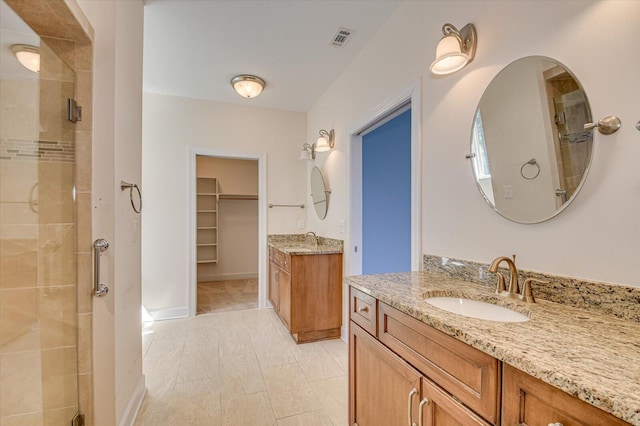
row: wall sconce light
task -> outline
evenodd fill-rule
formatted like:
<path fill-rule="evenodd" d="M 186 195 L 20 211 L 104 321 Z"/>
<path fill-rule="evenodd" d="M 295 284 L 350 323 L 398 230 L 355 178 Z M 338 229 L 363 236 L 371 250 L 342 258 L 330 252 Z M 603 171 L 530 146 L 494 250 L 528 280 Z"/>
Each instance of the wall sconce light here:
<path fill-rule="evenodd" d="M 335 133 L 333 129 L 329 131 L 322 129 L 319 132 L 319 136 L 316 142 L 312 145 L 305 143 L 299 159 L 304 160 L 314 159 L 315 160 L 317 152 L 325 152 L 330 150 L 334 148 L 335 140 Z"/>
<path fill-rule="evenodd" d="M 446 75 L 457 71 L 463 68 L 474 59 L 477 42 L 477 36 L 475 26 L 470 23 L 466 25 L 459 31 L 451 23 L 447 23 L 441 28 L 444 36 L 438 43 L 436 51 L 436 58 L 430 67 L 430 71 L 434 74 L 439 75 Z"/>
<path fill-rule="evenodd" d="M 33 72 L 39 72 L 40 68 L 40 52 L 38 47 L 29 45 L 21 44 L 15 44 L 11 46 L 11 50 L 14 54 L 21 65 Z"/>
<path fill-rule="evenodd" d="M 244 75 L 238 75 L 232 78 L 230 82 L 233 87 L 237 93 L 241 96 L 245 98 L 253 98 L 258 96 L 262 91 L 266 85 L 265 81 L 259 77 L 256 76 L 243 74 Z"/>

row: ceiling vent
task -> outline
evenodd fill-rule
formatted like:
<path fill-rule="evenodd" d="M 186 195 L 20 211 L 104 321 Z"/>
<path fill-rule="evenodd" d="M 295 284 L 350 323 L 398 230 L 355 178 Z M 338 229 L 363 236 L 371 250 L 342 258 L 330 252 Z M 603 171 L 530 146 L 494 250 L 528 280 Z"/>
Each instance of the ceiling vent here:
<path fill-rule="evenodd" d="M 342 27 L 339 27 L 338 30 L 332 39 L 330 45 L 337 47 L 345 47 L 349 40 L 352 38 L 356 31 Z"/>

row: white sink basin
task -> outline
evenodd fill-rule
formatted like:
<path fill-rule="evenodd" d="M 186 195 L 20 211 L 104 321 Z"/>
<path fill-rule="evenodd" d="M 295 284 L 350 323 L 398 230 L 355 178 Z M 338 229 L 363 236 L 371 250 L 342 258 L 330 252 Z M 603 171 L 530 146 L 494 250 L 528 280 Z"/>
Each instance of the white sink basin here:
<path fill-rule="evenodd" d="M 525 322 L 531 318 L 507 308 L 489 303 L 469 299 L 453 297 L 429 297 L 424 300 L 431 305 L 444 310 L 461 315 L 474 318 L 492 321 L 503 322 Z"/>

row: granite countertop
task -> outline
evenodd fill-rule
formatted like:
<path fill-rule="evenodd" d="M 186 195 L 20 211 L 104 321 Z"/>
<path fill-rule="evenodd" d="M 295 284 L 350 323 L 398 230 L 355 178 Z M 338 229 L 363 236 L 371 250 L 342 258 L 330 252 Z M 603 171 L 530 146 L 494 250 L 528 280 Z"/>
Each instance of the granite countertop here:
<path fill-rule="evenodd" d="M 418 272 L 346 277 L 346 283 L 419 320 L 504 362 L 632 424 L 640 426 L 640 323 L 630 321 L 592 311 L 542 300 L 532 304 L 499 297 L 493 293 L 493 288 L 435 272 Z M 531 320 L 519 323 L 503 323 L 465 317 L 439 309 L 425 302 L 424 298 L 438 296 L 462 297 L 493 302 L 527 315 Z"/>
<path fill-rule="evenodd" d="M 280 235 L 268 235 L 268 245 L 290 255 L 307 255 L 330 254 L 339 254 L 343 253 L 343 241 L 324 237 L 318 237 L 318 245 L 311 241 L 314 237 L 305 238 L 305 234 L 284 234 Z"/>

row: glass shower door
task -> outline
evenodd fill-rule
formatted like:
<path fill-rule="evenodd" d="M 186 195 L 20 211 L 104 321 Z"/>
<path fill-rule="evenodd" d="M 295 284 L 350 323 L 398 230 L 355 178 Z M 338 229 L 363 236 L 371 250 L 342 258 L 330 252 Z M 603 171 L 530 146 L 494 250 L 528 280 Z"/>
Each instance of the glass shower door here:
<path fill-rule="evenodd" d="M 74 165 L 75 159 L 74 124 L 66 119 L 67 98 L 74 98 L 75 74 L 3 1 L 0 5 L 0 43 L 2 47 L 0 58 L 0 423 L 15 425 L 68 425 L 78 410 L 77 373 L 78 369 L 77 342 L 76 214 L 74 194 Z M 40 54 L 40 72 L 30 71 L 19 63 L 10 47 L 24 44 L 36 48 Z"/>

